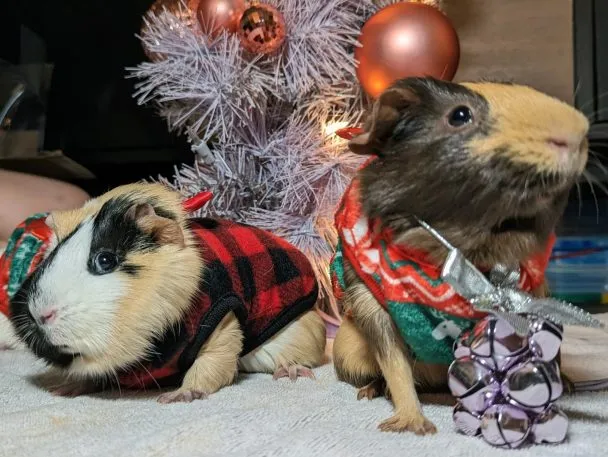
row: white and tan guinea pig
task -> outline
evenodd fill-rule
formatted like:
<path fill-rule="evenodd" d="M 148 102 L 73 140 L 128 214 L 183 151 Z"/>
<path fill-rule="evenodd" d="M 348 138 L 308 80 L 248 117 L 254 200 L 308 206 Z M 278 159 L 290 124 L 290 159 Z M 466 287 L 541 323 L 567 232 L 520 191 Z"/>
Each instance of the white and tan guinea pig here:
<path fill-rule="evenodd" d="M 275 373 L 275 377 L 313 376 L 310 369 L 322 363 L 326 339 L 323 321 L 313 308 L 317 298 L 317 284 L 311 267 L 304 255 L 282 239 L 256 228 L 219 219 L 187 219 L 179 194 L 159 184 L 135 184 L 117 188 L 88 202 L 80 209 L 49 214 L 47 221 L 54 235 L 45 258 L 26 280 L 10 302 L 10 318 L 18 335 L 29 348 L 65 377 L 65 383 L 53 389 L 56 394 L 75 395 L 110 387 L 133 388 L 176 386 L 177 390 L 162 394 L 159 402 L 189 401 L 204 397 L 233 382 L 238 371 Z"/>
<path fill-rule="evenodd" d="M 521 266 L 536 253 L 545 253 L 567 202 L 568 194 L 586 167 L 588 122 L 584 115 L 564 102 L 522 85 L 486 82 L 457 84 L 426 78 L 412 78 L 398 81 L 377 99 L 369 115 L 363 133 L 351 140 L 350 147 L 353 152 L 376 157 L 355 176 L 359 186 L 358 206 L 366 221 L 378 222 L 379 230 L 388 229 L 398 249 L 423 251 L 437 272 L 445 259 L 446 249 L 416 223 L 415 216 L 429 223 L 483 270 L 498 264 Z M 403 336 L 409 332 L 397 328 L 394 321 L 353 265 L 344 260 L 343 305 L 345 317 L 334 342 L 334 364 L 339 378 L 360 388 L 359 398 L 388 394 L 395 407 L 395 415 L 381 423 L 380 428 L 386 431 L 409 431 L 419 434 L 435 433 L 436 428 L 423 414 L 415 389 L 441 389 L 447 386 L 447 364 L 428 364 L 416 357 Z M 536 272 L 540 282 L 530 290 L 537 295 L 547 294 L 542 272 Z M 345 235 L 340 241 L 352 244 Z M 421 300 L 426 296 L 419 292 L 416 299 Z M 428 332 L 429 347 L 434 336 Z"/>

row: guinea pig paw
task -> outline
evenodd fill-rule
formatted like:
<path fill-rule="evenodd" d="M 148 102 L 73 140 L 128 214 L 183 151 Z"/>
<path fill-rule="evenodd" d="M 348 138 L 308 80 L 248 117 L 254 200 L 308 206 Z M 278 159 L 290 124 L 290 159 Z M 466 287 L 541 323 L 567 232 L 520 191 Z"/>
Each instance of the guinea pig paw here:
<path fill-rule="evenodd" d="M 198 399 L 206 399 L 209 395 L 206 393 L 201 391 L 188 389 L 179 389 L 174 391 L 165 393 L 159 396 L 157 400 L 159 403 L 166 404 L 170 403 L 183 402 L 188 403 Z"/>
<path fill-rule="evenodd" d="M 382 422 L 379 426 L 379 430 L 386 432 L 403 432 L 407 431 L 415 433 L 417 435 L 435 434 L 437 430 L 434 424 L 427 419 L 421 414 L 412 415 L 411 413 L 406 414 L 402 413 L 399 413 Z"/>
<path fill-rule="evenodd" d="M 386 382 L 383 377 L 379 377 L 367 385 L 359 389 L 357 395 L 357 400 L 361 400 L 366 397 L 369 400 L 388 394 Z"/>
<path fill-rule="evenodd" d="M 54 386 L 47 387 L 50 393 L 55 396 L 70 397 L 74 397 L 88 394 L 97 392 L 97 390 L 94 386 L 85 382 L 77 381 L 70 381 Z"/>
<path fill-rule="evenodd" d="M 288 377 L 292 382 L 297 380 L 298 377 L 310 378 L 311 379 L 316 379 L 313 371 L 309 368 L 299 365 L 291 365 L 289 366 L 281 366 L 277 368 L 273 375 L 273 380 L 277 380 L 284 377 Z"/>

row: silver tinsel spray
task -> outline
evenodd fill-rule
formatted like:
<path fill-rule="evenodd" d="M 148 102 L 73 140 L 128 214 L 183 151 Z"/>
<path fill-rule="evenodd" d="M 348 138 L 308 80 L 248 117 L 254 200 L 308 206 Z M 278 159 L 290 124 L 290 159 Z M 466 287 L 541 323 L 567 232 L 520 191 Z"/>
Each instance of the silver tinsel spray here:
<path fill-rule="evenodd" d="M 248 223 L 273 232 L 283 237 L 305 252 L 313 263 L 321 285 L 321 308 L 327 320 L 337 324 L 339 320 L 337 306 L 330 290 L 328 267 L 336 236 L 333 226 L 333 214 L 336 205 L 362 159 L 349 153 L 345 141 L 334 135 L 336 129 L 358 124 L 367 100 L 361 92 L 356 77 L 353 53 L 362 25 L 377 9 L 371 0 L 268 0 L 284 17 L 287 35 L 280 53 L 270 56 L 252 56 L 244 50 L 237 36 L 226 32 L 210 39 L 184 3 L 179 12 L 163 10 L 146 14 L 141 40 L 148 54 L 162 57 L 130 69 L 131 76 L 139 79 L 136 96 L 140 104 L 155 103 L 170 129 L 187 135 L 194 152 L 193 163 L 180 167 L 172 179 L 160 178 L 187 196 L 204 189 L 212 191 L 215 197 L 201 215 L 216 215 Z"/>

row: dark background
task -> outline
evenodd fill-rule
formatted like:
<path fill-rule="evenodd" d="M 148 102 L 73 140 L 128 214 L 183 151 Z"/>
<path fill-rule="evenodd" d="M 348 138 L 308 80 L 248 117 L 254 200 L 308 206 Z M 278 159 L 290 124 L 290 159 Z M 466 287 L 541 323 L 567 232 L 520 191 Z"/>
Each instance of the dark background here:
<path fill-rule="evenodd" d="M 144 14 L 153 0 L 0 0 L 0 58 L 15 64 L 52 62 L 54 66 L 46 107 L 45 150 L 58 149 L 93 172 L 99 179 L 75 183 L 94 195 L 120 184 L 159 175 L 171 177 L 177 164 L 192 162 L 192 154 L 184 138 L 168 132 L 164 120 L 156 116 L 152 106 L 138 106 L 133 98 L 135 79 L 125 79 L 125 67 L 134 66 L 146 58 L 135 34 L 139 32 Z M 592 149 L 606 162 L 608 142 L 608 0 L 547 1 L 509 0 L 505 6 L 504 0 L 460 0 L 448 3 L 448 12 L 461 36 L 463 54 L 459 74 L 500 74 L 505 71 L 539 81 L 548 80 L 543 90 L 558 92 L 563 88 L 562 97 L 571 98 L 594 121 L 590 137 Z M 583 182 L 580 194 L 573 192 L 564 230 L 608 232 L 608 197 L 598 186 L 594 195 L 590 186 Z M 606 174 L 590 165 L 597 179 L 608 185 Z M 574 81 L 576 96 L 569 90 L 566 81 Z"/>
<path fill-rule="evenodd" d="M 155 115 L 154 108 L 138 106 L 133 97 L 135 80 L 125 78 L 125 67 L 134 66 L 146 59 L 136 35 L 139 31 L 143 17 L 153 0 L 0 0 L 0 58 L 14 64 L 52 62 L 54 66 L 46 107 L 46 123 L 44 149 L 49 150 L 61 150 L 69 157 L 88 168 L 97 176 L 99 180 L 76 183 L 94 195 L 120 184 L 159 175 L 172 176 L 175 165 L 192 160 L 192 153 L 182 137 L 168 133 L 165 121 Z"/>

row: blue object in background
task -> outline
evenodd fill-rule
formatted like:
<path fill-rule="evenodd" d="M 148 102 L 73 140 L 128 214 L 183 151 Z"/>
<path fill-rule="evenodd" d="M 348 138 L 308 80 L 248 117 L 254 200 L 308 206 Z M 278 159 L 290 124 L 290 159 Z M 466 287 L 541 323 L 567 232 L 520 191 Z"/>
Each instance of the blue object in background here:
<path fill-rule="evenodd" d="M 608 236 L 563 236 L 558 238 L 546 273 L 546 277 L 549 284 L 552 296 L 584 306 L 589 305 L 608 304 Z"/>

